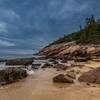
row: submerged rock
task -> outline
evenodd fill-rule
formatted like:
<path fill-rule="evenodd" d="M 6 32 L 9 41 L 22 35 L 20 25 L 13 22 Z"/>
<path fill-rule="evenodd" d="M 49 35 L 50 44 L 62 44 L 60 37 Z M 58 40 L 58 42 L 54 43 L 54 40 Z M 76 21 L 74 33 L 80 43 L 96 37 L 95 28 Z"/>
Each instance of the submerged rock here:
<path fill-rule="evenodd" d="M 70 77 L 66 75 L 62 74 L 60 74 L 58 75 L 53 78 L 53 82 L 64 83 L 74 83 L 74 80 Z"/>
<path fill-rule="evenodd" d="M 26 70 L 20 69 L 22 68 L 7 68 L 5 69 L 0 71 L 0 85 L 4 85 L 9 84 L 15 82 L 19 80 L 27 77 L 27 74 Z"/>
<path fill-rule="evenodd" d="M 81 82 L 86 82 L 91 83 L 100 84 L 100 67 L 95 69 L 94 69 L 84 73 L 80 76 L 78 80 Z"/>

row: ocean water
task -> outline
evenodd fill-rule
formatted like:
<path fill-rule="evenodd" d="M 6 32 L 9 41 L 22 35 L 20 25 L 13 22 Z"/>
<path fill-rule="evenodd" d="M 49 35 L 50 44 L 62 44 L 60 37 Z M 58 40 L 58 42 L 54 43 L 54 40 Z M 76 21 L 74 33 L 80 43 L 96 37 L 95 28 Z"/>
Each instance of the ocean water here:
<path fill-rule="evenodd" d="M 46 60 L 41 59 L 41 60 L 38 59 L 34 59 L 32 64 L 27 66 L 25 67 L 28 69 L 24 69 L 27 70 L 28 74 L 33 74 L 32 67 L 33 64 L 37 64 L 41 65 L 37 67 L 41 68 L 45 63 L 50 63 L 48 59 Z M 0 62 L 0 70 L 11 67 L 19 67 L 23 68 L 26 66 L 24 65 L 6 65 L 6 62 Z M 23 58 L 26 57 L 24 58 L 29 58 L 27 57 L 25 55 L 24 57 L 20 57 L 16 57 L 17 59 L 19 58 Z M 31 56 L 37 58 L 40 56 Z M 10 58 L 12 57 L 8 58 L 9 59 L 15 59 L 15 57 L 14 58 Z M 30 58 L 31 58 L 30 56 L 29 59 Z"/>
<path fill-rule="evenodd" d="M 0 55 L 0 59 L 10 59 L 23 58 L 30 58 L 34 56 L 32 54 L 28 55 L 30 54 L 26 55 Z"/>
<path fill-rule="evenodd" d="M 4 69 L 4 68 L 8 66 L 5 66 L 5 62 L 1 62 L 0 65 L 0 70 Z"/>

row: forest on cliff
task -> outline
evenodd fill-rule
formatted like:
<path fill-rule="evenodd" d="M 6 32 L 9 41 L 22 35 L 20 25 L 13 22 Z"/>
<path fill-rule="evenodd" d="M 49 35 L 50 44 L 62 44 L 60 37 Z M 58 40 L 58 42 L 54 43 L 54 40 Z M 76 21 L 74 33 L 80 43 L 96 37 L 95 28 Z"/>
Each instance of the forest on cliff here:
<path fill-rule="evenodd" d="M 65 42 L 70 42 L 74 41 L 78 44 L 91 44 L 89 43 L 94 44 L 100 44 L 100 19 L 95 19 L 94 15 L 90 15 L 92 16 L 86 18 L 85 21 L 85 25 L 83 26 L 80 25 L 80 30 L 76 32 L 70 33 L 72 34 L 65 35 L 52 43 L 51 42 L 51 46 L 53 44 L 57 44 Z"/>

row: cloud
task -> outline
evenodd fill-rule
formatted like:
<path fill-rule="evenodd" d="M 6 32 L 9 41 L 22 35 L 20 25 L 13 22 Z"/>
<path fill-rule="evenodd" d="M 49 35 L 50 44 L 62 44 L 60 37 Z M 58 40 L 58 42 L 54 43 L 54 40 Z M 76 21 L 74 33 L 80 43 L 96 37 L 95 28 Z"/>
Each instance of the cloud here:
<path fill-rule="evenodd" d="M 20 52 L 24 52 L 24 50 L 31 50 L 33 49 L 38 50 L 42 47 L 66 33 L 67 34 L 78 30 L 80 24 L 84 24 L 84 18 L 92 14 L 96 15 L 96 17 L 97 19 L 100 15 L 100 0 L 56 0 L 0 0 L 0 49 L 1 51 L 0 52 L 4 50 L 9 50 L 8 54 L 9 53 L 13 52 L 16 53 L 13 51 Z"/>
<path fill-rule="evenodd" d="M 0 20 L 2 20 L 8 22 L 14 22 L 19 20 L 20 18 L 20 17 L 14 10 L 9 8 L 5 8 L 1 6 L 0 9 Z"/>
<path fill-rule="evenodd" d="M 0 22 L 0 32 L 8 32 L 7 28 L 7 24 L 4 22 Z"/>
<path fill-rule="evenodd" d="M 8 49 L 10 50 L 5 50 L 1 52 L 3 53 L 14 54 L 18 55 L 16 54 L 21 55 L 33 54 L 34 50 L 26 49 L 27 50 L 19 49 Z"/>
<path fill-rule="evenodd" d="M 64 4 L 60 10 L 60 12 L 59 10 L 57 15 L 54 15 L 59 18 L 63 17 L 62 18 L 73 16 L 73 14 L 78 13 L 79 13 L 86 10 L 87 9 L 89 5 L 88 2 L 81 4 L 77 2 L 74 0 L 66 0 L 68 1 Z"/>
<path fill-rule="evenodd" d="M 9 47 L 15 46 L 15 44 L 11 42 L 3 40 L 0 40 L 0 46 L 4 46 L 8 47 L 11 46 Z"/>

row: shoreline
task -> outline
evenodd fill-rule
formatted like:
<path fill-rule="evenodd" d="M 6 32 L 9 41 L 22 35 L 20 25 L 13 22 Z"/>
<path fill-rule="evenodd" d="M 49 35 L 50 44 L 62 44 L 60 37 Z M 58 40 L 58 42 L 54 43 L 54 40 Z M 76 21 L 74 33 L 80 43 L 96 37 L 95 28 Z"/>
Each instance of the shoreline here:
<path fill-rule="evenodd" d="M 65 54 L 63 58 L 53 58 L 53 56 L 49 57 L 46 57 L 46 55 L 41 55 L 43 56 L 37 55 L 33 55 L 33 57 L 28 57 L 22 58 L 24 57 L 11 59 L 1 60 L 2 65 L 1 63 L 1 66 L 0 71 L 2 72 L 1 83 L 2 81 L 2 77 L 5 81 L 6 83 L 7 79 L 4 79 L 4 78 L 7 73 L 8 77 L 9 77 L 9 81 L 13 81 L 10 79 L 15 76 L 12 76 L 10 75 L 12 75 L 13 74 L 9 72 L 17 73 L 16 72 L 17 70 L 21 70 L 23 72 L 25 71 L 27 74 L 28 77 L 28 74 L 33 74 L 35 70 L 50 68 L 53 68 L 57 70 L 57 71 L 64 70 L 66 71 L 66 74 L 62 73 L 57 76 L 53 77 L 52 79 L 54 83 L 74 83 L 76 81 L 76 77 L 78 81 L 77 75 L 80 76 L 86 72 L 81 72 L 81 69 L 84 68 L 85 65 L 89 63 L 92 64 L 89 62 L 94 62 L 99 63 L 100 61 L 100 56 L 98 56 L 92 57 L 92 56 L 88 58 L 88 55 L 86 55 L 83 52 L 79 53 L 80 49 L 78 49 L 79 51 L 76 52 L 76 50 L 72 51 L 76 53 L 73 53 L 73 56 L 71 56 L 71 54 L 66 55 Z M 91 65 L 88 71 L 92 69 L 94 70 L 96 68 L 92 68 L 92 67 Z M 68 55 L 70 55 L 71 59 L 68 58 Z M 80 56 L 83 55 L 84 55 L 86 56 Z M 16 79 L 17 78 L 13 79 L 16 80 Z M 99 65 L 98 67 L 100 67 Z M 2 71 L 3 69 L 3 73 Z M 8 69 L 8 73 L 7 71 Z M 10 76 L 11 76 L 10 78 L 9 76 Z M 87 68 L 88 70 L 88 67 Z"/>
<path fill-rule="evenodd" d="M 91 99 L 95 100 L 99 100 L 100 96 L 100 85 L 95 84 L 91 84 L 87 85 L 87 83 L 83 83 L 75 82 L 74 84 L 60 83 L 54 83 L 52 80 L 53 77 L 62 73 L 62 74 L 67 72 L 66 70 L 62 70 L 58 71 L 56 69 L 52 68 L 46 68 L 44 69 L 39 69 L 35 71 L 33 75 L 31 75 L 24 79 L 19 81 L 12 84 L 6 85 L 2 87 L 0 87 L 0 95 L 2 100 L 34 100 L 32 99 L 39 100 L 55 100 L 55 97 L 58 100 L 67 100 L 65 99 L 72 100 L 78 100 L 76 99 L 84 100 L 84 96 L 85 96 L 85 100 L 91 100 Z M 73 67 L 72 69 L 76 69 L 76 70 L 80 69 L 81 71 L 83 70 L 82 74 L 83 73 L 91 69 L 90 67 L 94 68 L 98 67 L 99 64 L 100 66 L 100 63 L 96 64 L 98 63 L 90 61 L 86 63 L 78 63 L 82 65 L 85 64 L 85 66 L 81 68 L 77 67 Z M 8 92 L 9 91 L 11 92 Z"/>

